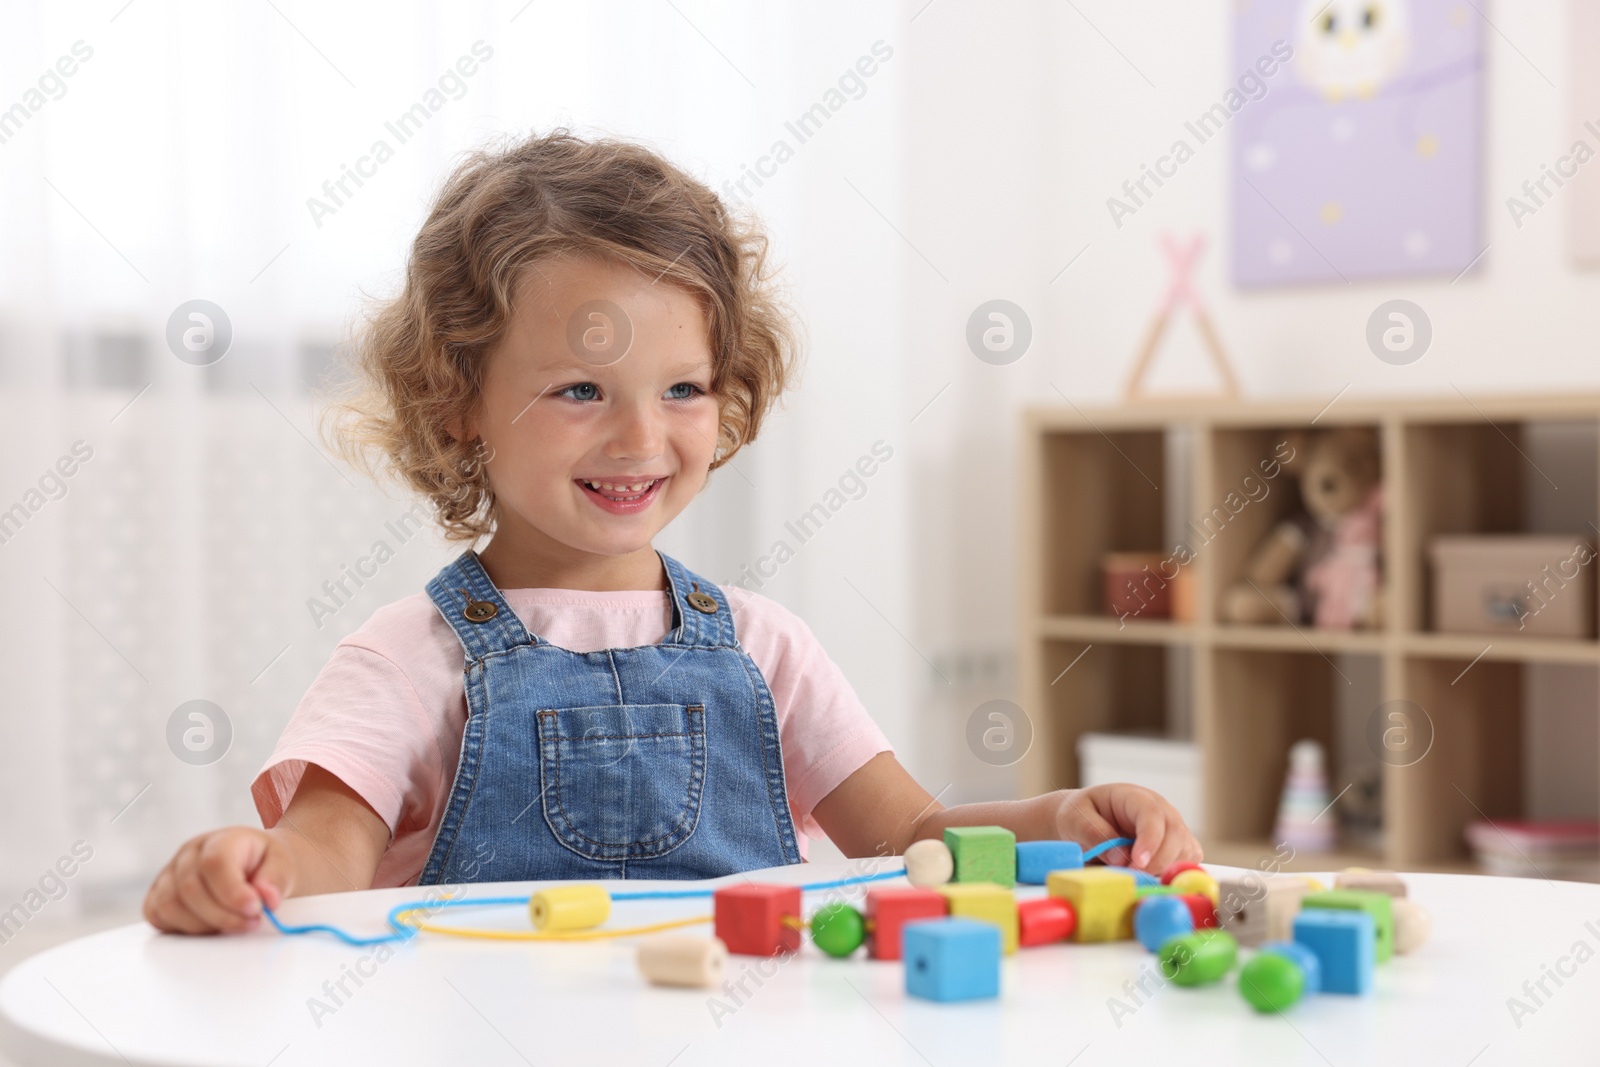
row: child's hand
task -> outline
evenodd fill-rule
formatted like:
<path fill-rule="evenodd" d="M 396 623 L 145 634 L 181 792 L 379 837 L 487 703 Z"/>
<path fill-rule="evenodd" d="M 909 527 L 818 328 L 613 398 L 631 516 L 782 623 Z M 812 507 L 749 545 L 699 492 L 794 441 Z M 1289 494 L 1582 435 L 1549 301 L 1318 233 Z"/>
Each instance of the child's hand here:
<path fill-rule="evenodd" d="M 1132 867 L 1158 873 L 1176 861 L 1200 862 L 1203 850 L 1173 806 L 1155 792 L 1132 784 L 1116 783 L 1060 792 L 1061 802 L 1057 814 L 1057 828 L 1061 838 L 1080 842 L 1087 848 L 1113 837 L 1132 837 L 1136 840 L 1131 850 L 1121 847 L 1108 850 L 1102 857 L 1107 864 Z"/>
<path fill-rule="evenodd" d="M 263 829 L 235 826 L 202 834 L 186 841 L 152 883 L 144 903 L 143 917 L 160 931 L 196 934 L 249 931 L 261 922 L 261 904 L 274 909 L 293 891 L 296 871 L 293 853 L 281 838 Z"/>

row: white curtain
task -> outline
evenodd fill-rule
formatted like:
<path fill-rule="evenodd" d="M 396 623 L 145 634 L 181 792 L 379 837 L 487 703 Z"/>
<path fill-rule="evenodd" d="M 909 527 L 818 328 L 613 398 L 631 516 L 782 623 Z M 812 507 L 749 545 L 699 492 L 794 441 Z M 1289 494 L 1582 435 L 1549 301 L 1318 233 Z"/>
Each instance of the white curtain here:
<path fill-rule="evenodd" d="M 924 397 L 906 395 L 901 286 L 909 253 L 883 226 L 905 214 L 899 125 L 909 7 L 672 2 L 575 5 L 545 2 L 319 5 L 293 0 L 232 4 L 111 0 L 107 4 L 15 6 L 0 44 L 0 262 L 0 844 L 0 910 L 10 905 L 80 839 L 93 849 L 58 908 L 139 893 L 181 840 L 210 826 L 257 822 L 247 786 L 332 646 L 384 603 L 415 592 L 455 552 L 429 531 L 402 538 L 414 501 L 343 468 L 317 444 L 309 385 L 328 371 L 365 294 L 390 294 L 428 200 L 458 154 L 492 137 L 566 126 L 642 139 L 768 220 L 811 342 L 807 387 L 661 543 L 716 578 L 738 577 L 879 438 L 905 450 L 901 432 Z M 898 744 L 911 743 L 909 710 L 928 672 L 919 651 L 884 627 L 911 627 L 904 511 L 911 461 L 901 457 L 763 589 L 809 619 Z M 226 355 L 203 367 L 180 359 L 167 338 L 173 312 L 194 299 L 217 305 L 232 330 Z M 168 737 L 175 709 L 199 699 L 220 707 L 232 738 L 214 763 L 185 763 Z M 381 539 L 395 555 L 330 617 L 316 619 L 307 604 Z M 733 185 L 783 138 L 796 150 L 759 184 Z M 822 102 L 829 116 L 802 144 L 785 125 Z M 892 53 L 870 78 L 845 77 L 882 40 Z"/>

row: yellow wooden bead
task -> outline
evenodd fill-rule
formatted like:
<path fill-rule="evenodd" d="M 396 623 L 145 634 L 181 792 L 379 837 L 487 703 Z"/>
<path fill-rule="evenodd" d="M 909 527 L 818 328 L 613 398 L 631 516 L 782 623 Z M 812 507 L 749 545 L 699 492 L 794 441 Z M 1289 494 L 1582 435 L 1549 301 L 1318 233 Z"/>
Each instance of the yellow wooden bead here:
<path fill-rule="evenodd" d="M 611 899 L 606 888 L 597 884 L 590 883 L 553 886 L 533 894 L 530 900 L 530 918 L 536 931 L 558 931 L 590 929 L 601 925 L 609 918 Z"/>
<path fill-rule="evenodd" d="M 1320 880 L 1310 876 L 1301 876 L 1309 888 L 1309 892 L 1324 892 L 1328 888 Z"/>
<path fill-rule="evenodd" d="M 978 882 L 944 884 L 935 889 L 945 897 L 950 915 L 988 922 L 1000 927 L 1002 938 L 1002 954 L 1011 955 L 1017 951 L 1019 940 L 1019 921 L 1016 896 L 1012 890 L 994 883 Z"/>
<path fill-rule="evenodd" d="M 1076 924 L 1072 937 L 1077 942 L 1111 941 L 1133 937 L 1132 913 L 1137 901 L 1135 877 L 1129 873 L 1102 867 L 1088 867 L 1080 869 L 1051 871 L 1047 875 L 1047 895 L 1066 899 L 1073 907 L 1076 914 Z"/>
<path fill-rule="evenodd" d="M 1207 896 L 1216 905 L 1220 900 L 1220 892 L 1218 882 L 1206 871 L 1198 869 L 1190 869 L 1179 873 L 1170 884 L 1180 894 L 1195 894 Z"/>

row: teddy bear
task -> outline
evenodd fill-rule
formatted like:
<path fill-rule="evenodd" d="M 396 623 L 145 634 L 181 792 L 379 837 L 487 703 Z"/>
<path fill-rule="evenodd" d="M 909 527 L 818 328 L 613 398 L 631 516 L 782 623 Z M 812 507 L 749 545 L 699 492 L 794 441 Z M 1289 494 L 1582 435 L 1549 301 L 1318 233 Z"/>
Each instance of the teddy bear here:
<path fill-rule="evenodd" d="M 1283 469 L 1299 480 L 1304 511 L 1277 523 L 1244 566 L 1241 579 L 1224 591 L 1221 607 L 1223 620 L 1242 623 L 1311 623 L 1320 628 L 1344 630 L 1381 627 L 1384 613 L 1381 580 L 1382 498 L 1378 434 L 1370 428 L 1346 427 L 1288 435 L 1293 451 Z"/>

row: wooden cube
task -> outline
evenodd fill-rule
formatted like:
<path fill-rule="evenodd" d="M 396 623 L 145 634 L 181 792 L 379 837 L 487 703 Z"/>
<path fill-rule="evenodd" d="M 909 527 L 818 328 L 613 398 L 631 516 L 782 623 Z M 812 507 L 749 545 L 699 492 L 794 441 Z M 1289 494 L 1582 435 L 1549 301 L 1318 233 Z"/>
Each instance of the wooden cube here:
<path fill-rule="evenodd" d="M 786 924 L 783 919 L 802 917 L 800 887 L 752 883 L 741 883 L 714 890 L 713 898 L 715 936 L 724 942 L 729 953 L 768 957 L 799 951 L 802 932 L 797 926 Z"/>
<path fill-rule="evenodd" d="M 1001 951 L 1001 934 L 992 924 L 971 919 L 948 917 L 907 922 L 903 929 L 903 948 L 905 960 L 905 988 L 908 995 L 944 1002 L 998 997 Z"/>
<path fill-rule="evenodd" d="M 1085 869 L 1050 872 L 1047 881 L 1047 895 L 1065 898 L 1072 904 L 1077 916 L 1077 925 L 1072 938 L 1080 942 L 1112 941 L 1132 937 L 1132 910 L 1136 902 L 1136 887 L 1134 878 L 1128 874 L 1103 868 L 1090 867 Z"/>
<path fill-rule="evenodd" d="M 1302 903 L 1303 908 L 1307 909 L 1316 907 L 1366 911 L 1372 915 L 1374 928 L 1376 961 L 1382 963 L 1387 961 L 1394 955 L 1394 923 L 1391 896 L 1385 893 L 1339 889 L 1307 894 Z"/>
<path fill-rule="evenodd" d="M 1271 939 L 1268 933 L 1268 893 L 1265 880 L 1260 878 L 1244 879 L 1226 878 L 1218 884 L 1219 894 L 1216 907 L 1218 925 L 1232 934 L 1239 944 L 1249 947 L 1255 947 Z"/>
<path fill-rule="evenodd" d="M 897 960 L 902 959 L 902 930 L 905 923 L 916 920 L 945 917 L 949 912 L 945 896 L 932 889 L 893 887 L 869 889 L 866 896 L 865 913 L 870 928 L 868 951 L 872 959 Z"/>
<path fill-rule="evenodd" d="M 1324 993 L 1362 994 L 1368 991 L 1372 985 L 1376 951 L 1376 935 L 1371 913 L 1365 910 L 1309 907 L 1302 910 L 1295 920 L 1293 928 L 1294 940 L 1310 949 L 1317 956 L 1321 974 L 1321 988 Z"/>
<path fill-rule="evenodd" d="M 1049 871 L 1083 868 L 1082 847 L 1078 842 L 1040 840 L 1018 842 L 1015 846 L 1016 854 L 1016 883 L 1031 885 L 1044 885 Z"/>
<path fill-rule="evenodd" d="M 1382 892 L 1392 897 L 1406 897 L 1408 893 L 1406 884 L 1396 872 L 1380 870 L 1365 870 L 1353 868 L 1339 873 L 1335 880 L 1335 888 L 1362 891 Z"/>
<path fill-rule="evenodd" d="M 997 826 L 960 826 L 945 828 L 943 838 L 952 853 L 954 864 L 953 882 L 986 882 L 1009 888 L 1015 885 L 1017 863 L 1015 834 L 1011 830 Z"/>
<path fill-rule="evenodd" d="M 973 882 L 955 882 L 939 887 L 936 891 L 945 897 L 950 915 L 991 923 L 999 928 L 1002 936 L 1002 951 L 1006 956 L 1016 953 L 1019 941 L 1017 902 L 1014 894 L 1010 889 L 993 883 Z"/>

